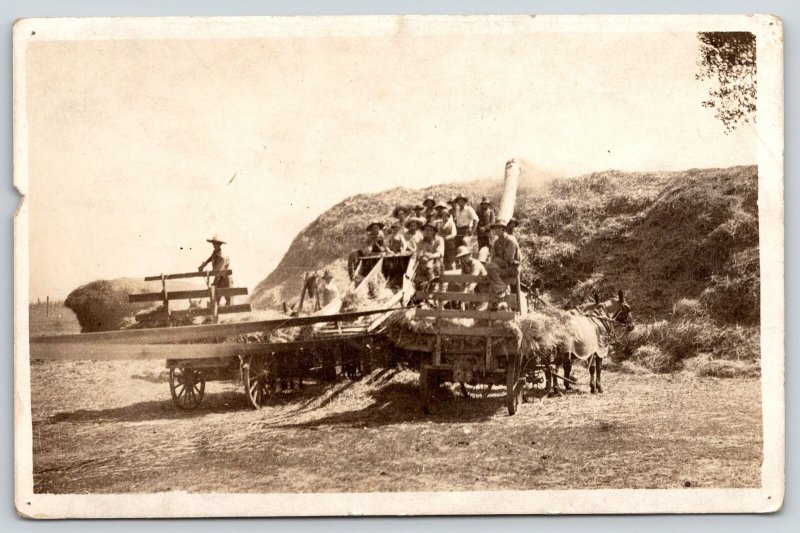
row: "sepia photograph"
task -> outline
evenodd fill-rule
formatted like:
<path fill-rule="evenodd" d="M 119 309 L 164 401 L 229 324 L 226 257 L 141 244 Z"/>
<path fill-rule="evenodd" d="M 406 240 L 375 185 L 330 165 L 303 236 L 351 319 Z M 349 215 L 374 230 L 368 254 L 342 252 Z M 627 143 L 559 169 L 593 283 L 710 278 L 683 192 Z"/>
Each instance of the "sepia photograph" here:
<path fill-rule="evenodd" d="M 15 217 L 15 485 L 17 513 L 35 518 L 593 513 L 772 512 L 782 507 L 784 489 L 783 28 L 776 16 L 448 16 L 24 19 L 14 25 L 14 182 L 23 199 Z"/>

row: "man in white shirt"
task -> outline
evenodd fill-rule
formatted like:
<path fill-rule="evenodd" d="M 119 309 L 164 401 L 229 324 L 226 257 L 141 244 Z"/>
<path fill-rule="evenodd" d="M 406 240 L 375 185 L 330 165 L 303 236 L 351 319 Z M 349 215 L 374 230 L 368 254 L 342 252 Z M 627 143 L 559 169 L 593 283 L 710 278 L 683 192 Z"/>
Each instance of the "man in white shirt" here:
<path fill-rule="evenodd" d="M 459 239 L 461 245 L 467 245 L 467 239 L 473 235 L 479 221 L 479 217 L 473 208 L 468 204 L 469 200 L 463 194 L 459 194 L 456 198 L 456 206 L 453 215 Z"/>

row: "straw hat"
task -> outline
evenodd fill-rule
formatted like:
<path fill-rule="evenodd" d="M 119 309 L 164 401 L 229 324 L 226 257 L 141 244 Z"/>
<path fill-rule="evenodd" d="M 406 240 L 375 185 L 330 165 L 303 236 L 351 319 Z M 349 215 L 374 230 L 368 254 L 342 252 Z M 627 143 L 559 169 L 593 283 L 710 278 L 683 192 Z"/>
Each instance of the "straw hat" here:
<path fill-rule="evenodd" d="M 385 227 L 384 223 L 376 221 L 373 221 L 368 224 L 365 231 L 369 231 L 371 230 L 373 226 L 377 226 L 381 230 Z"/>
<path fill-rule="evenodd" d="M 226 244 L 226 242 L 220 239 L 218 234 L 214 234 L 211 238 L 207 239 L 206 238 L 207 242 L 212 243 Z"/>
<path fill-rule="evenodd" d="M 455 259 L 459 259 L 459 258 L 467 256 L 471 256 L 472 254 L 471 250 L 466 246 L 462 245 L 457 248 L 457 253 L 456 251 Z"/>
<path fill-rule="evenodd" d="M 459 193 L 455 198 L 456 202 L 457 201 L 461 199 L 466 200 L 467 203 L 469 203 L 469 199 L 462 193 Z"/>
<path fill-rule="evenodd" d="M 403 227 L 401 223 L 400 222 L 396 220 L 397 221 L 392 222 L 391 226 L 390 224 L 390 229 L 400 229 Z"/>

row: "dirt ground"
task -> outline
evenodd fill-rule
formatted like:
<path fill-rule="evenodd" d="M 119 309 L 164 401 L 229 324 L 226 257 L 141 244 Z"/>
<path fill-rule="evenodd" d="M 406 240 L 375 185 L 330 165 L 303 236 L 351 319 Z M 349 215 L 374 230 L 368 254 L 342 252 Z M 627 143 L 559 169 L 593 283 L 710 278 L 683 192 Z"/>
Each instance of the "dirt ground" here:
<path fill-rule="evenodd" d="M 209 382 L 202 405 L 194 412 L 181 412 L 172 406 L 163 362 L 122 362 L 42 362 L 32 366 L 32 400 L 35 492 L 40 493 L 109 493 L 171 491 L 274 492 L 471 490 L 607 488 L 759 487 L 762 443 L 760 385 L 759 379 L 698 378 L 688 372 L 670 375 L 635 375 L 608 371 L 604 373 L 605 395 L 586 394 L 586 370 L 577 369 L 581 392 L 522 405 L 516 416 L 508 417 L 503 404 L 504 387 L 494 390 L 486 397 L 462 398 L 451 389 L 443 388 L 430 417 L 420 413 L 416 371 L 384 368 L 356 381 L 344 380 L 334 384 L 308 384 L 302 392 L 280 394 L 262 411 L 251 411 L 239 386 L 231 382 Z"/>

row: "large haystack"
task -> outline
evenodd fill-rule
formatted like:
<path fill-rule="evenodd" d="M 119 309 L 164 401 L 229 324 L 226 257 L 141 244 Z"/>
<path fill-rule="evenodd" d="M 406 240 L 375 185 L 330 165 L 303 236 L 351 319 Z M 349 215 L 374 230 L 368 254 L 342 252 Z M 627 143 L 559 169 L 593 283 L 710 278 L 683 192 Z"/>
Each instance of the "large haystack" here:
<path fill-rule="evenodd" d="M 77 317 L 83 333 L 90 332 L 115 330 L 141 322 L 134 318 L 139 311 L 153 311 L 153 303 L 132 304 L 128 302 L 128 295 L 152 292 L 159 292 L 161 288 L 161 282 L 145 282 L 139 279 L 129 278 L 118 278 L 111 280 L 98 280 L 79 287 L 71 292 L 65 301 L 65 306 L 72 310 Z M 198 285 L 186 282 L 170 282 L 170 290 L 180 290 L 202 288 Z M 183 301 L 175 305 L 182 306 L 188 305 L 188 301 Z"/>
<path fill-rule="evenodd" d="M 65 301 L 65 306 L 72 310 L 77 317 L 83 333 L 89 332 L 115 330 L 120 328 L 125 318 L 134 316 L 138 312 L 149 308 L 152 304 L 129 304 L 128 299 L 128 294 L 139 294 L 152 291 L 152 284 L 132 278 L 120 278 L 112 280 L 98 280 L 79 287 L 71 292 Z"/>

